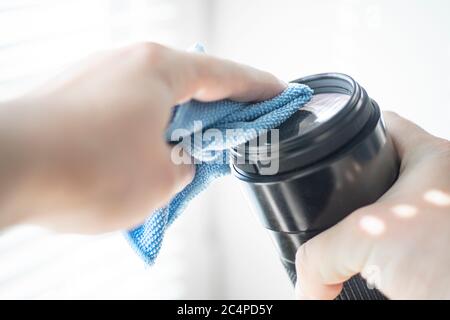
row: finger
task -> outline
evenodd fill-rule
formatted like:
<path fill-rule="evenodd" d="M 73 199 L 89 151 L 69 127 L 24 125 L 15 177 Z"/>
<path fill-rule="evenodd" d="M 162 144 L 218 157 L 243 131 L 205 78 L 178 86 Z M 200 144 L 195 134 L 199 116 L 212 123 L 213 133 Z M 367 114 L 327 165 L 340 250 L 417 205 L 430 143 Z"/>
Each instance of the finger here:
<path fill-rule="evenodd" d="M 307 242 L 299 248 L 296 257 L 297 278 L 298 280 L 296 289 L 300 299 L 335 299 L 342 289 L 343 283 L 350 278 L 363 270 L 372 251 L 374 240 L 379 234 L 382 222 L 373 214 L 371 207 L 358 210 L 333 227 L 325 231 Z"/>
<path fill-rule="evenodd" d="M 386 123 L 387 129 L 391 136 L 401 159 L 403 159 L 411 150 L 416 149 L 418 145 L 428 142 L 428 141 L 434 137 L 417 125 L 393 112 L 387 111 L 383 113 Z"/>
<path fill-rule="evenodd" d="M 286 84 L 268 72 L 261 71 L 241 64 L 199 53 L 180 51 L 158 45 L 152 44 L 150 49 L 152 58 L 154 61 L 153 67 L 158 67 L 160 77 L 165 80 L 176 102 L 185 101 L 189 99 L 194 98 L 204 101 L 212 101 L 227 98 L 239 101 L 257 101 L 271 98 L 282 92 L 285 88 Z"/>
<path fill-rule="evenodd" d="M 238 101 L 262 101 L 273 97 L 280 93 L 286 88 L 286 84 L 271 74 L 242 64 L 209 56 L 199 54 L 191 53 L 191 56 L 195 62 L 198 69 L 197 78 L 198 76 L 197 88 L 194 88 L 194 92 L 193 97 L 201 100 L 208 101 L 226 98 Z"/>
<path fill-rule="evenodd" d="M 185 186 L 193 180 L 195 173 L 195 166 L 191 163 L 179 161 L 173 158 L 175 156 L 173 152 L 172 147 L 165 145 L 163 153 L 164 151 L 163 163 L 160 164 L 161 170 L 161 178 L 159 191 L 162 193 L 160 197 L 164 199 L 163 204 L 170 200 L 176 193 L 181 191 Z"/>

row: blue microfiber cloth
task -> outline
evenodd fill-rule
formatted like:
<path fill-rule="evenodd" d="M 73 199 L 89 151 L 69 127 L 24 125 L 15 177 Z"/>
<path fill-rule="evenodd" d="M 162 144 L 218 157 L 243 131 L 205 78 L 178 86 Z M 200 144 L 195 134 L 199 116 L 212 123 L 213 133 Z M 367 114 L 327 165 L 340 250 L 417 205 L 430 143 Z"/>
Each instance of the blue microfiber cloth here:
<path fill-rule="evenodd" d="M 257 103 L 243 103 L 226 100 L 205 103 L 193 100 L 176 107 L 171 121 L 166 132 L 166 138 L 168 142 L 176 142 L 180 141 L 182 148 L 194 157 L 196 171 L 193 181 L 189 184 L 170 201 L 168 205 L 157 210 L 141 225 L 127 233 L 130 242 L 139 255 L 149 264 L 153 264 L 161 247 L 165 231 L 170 224 L 175 220 L 193 198 L 202 191 L 215 179 L 230 173 L 228 150 L 255 138 L 264 131 L 275 128 L 280 125 L 311 99 L 313 92 L 309 87 L 299 84 L 289 84 L 286 90 L 279 95 L 269 100 Z M 209 129 L 217 129 L 216 133 L 220 132 L 222 139 L 197 139 L 193 136 L 199 137 Z M 243 129 L 241 130 L 233 130 L 233 134 L 229 135 L 229 129 Z"/>

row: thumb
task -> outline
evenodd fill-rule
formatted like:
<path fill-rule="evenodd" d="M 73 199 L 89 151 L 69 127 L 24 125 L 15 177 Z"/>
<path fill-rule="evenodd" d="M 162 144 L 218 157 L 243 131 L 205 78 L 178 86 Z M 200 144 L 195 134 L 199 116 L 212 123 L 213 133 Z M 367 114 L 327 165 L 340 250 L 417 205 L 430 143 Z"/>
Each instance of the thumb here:
<path fill-rule="evenodd" d="M 299 298 L 320 299 L 334 299 L 341 292 L 344 282 L 355 275 L 369 269 L 369 257 L 375 257 L 374 249 L 380 248 L 380 237 L 385 228 L 385 221 L 379 216 L 383 211 L 382 203 L 378 203 L 360 209 L 351 214 L 339 223 L 310 240 L 299 248 L 296 258 L 296 264 L 298 281 L 296 290 Z M 384 112 L 387 128 L 392 137 L 402 163 L 402 170 L 408 164 L 414 163 L 418 155 L 428 154 L 420 148 L 427 148 L 433 137 L 428 133 L 413 123 L 391 112 Z"/>
<path fill-rule="evenodd" d="M 296 292 L 299 299 L 335 299 L 341 291 L 345 281 L 364 270 L 366 263 L 372 252 L 375 239 L 384 231 L 384 225 L 382 220 L 377 218 L 375 205 L 357 210 L 336 225 L 313 238 L 304 244 L 298 249 L 296 257 L 297 282 Z"/>

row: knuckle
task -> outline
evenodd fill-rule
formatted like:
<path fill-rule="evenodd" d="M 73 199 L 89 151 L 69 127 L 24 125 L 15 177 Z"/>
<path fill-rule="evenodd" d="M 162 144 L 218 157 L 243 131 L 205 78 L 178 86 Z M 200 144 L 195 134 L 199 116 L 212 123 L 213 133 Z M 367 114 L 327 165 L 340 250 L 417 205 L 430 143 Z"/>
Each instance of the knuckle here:
<path fill-rule="evenodd" d="M 164 59 L 167 49 L 167 48 L 160 44 L 153 42 L 141 42 L 143 43 L 138 43 L 132 46 L 131 46 L 130 50 L 133 55 L 136 56 L 139 61 L 147 65 L 157 65 L 161 64 Z"/>

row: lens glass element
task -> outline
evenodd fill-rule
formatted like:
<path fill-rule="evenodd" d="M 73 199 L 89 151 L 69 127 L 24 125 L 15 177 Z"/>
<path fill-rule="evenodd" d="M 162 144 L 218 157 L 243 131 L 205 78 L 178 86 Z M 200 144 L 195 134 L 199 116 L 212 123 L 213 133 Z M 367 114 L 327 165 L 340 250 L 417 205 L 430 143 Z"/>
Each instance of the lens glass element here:
<path fill-rule="evenodd" d="M 351 96 L 341 93 L 321 93 L 313 96 L 310 102 L 302 108 L 284 123 L 280 127 L 280 139 L 281 141 L 295 137 L 304 135 L 318 127 L 336 115 L 348 102 Z"/>

